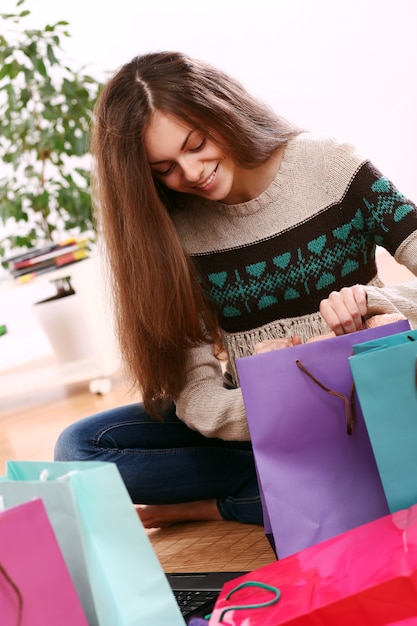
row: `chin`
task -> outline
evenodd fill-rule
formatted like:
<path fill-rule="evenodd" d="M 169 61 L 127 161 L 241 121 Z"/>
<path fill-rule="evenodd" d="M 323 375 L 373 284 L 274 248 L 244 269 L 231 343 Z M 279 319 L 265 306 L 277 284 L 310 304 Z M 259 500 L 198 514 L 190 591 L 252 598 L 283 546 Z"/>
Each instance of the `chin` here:
<path fill-rule="evenodd" d="M 217 188 L 212 190 L 211 192 L 207 192 L 204 196 L 214 201 L 228 203 L 228 198 L 230 195 L 231 190 L 229 187 L 225 188 L 225 186 L 218 186 Z"/>

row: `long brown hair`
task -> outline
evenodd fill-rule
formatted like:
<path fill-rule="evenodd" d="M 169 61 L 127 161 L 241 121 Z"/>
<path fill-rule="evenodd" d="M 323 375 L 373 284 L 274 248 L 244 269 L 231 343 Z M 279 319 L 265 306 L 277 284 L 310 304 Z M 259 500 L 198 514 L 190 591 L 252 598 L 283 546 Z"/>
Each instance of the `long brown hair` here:
<path fill-rule="evenodd" d="M 206 136 L 212 138 L 242 167 L 252 168 L 267 161 L 275 151 L 299 131 L 249 94 L 237 81 L 209 65 L 177 52 L 157 52 L 135 58 L 120 69 L 105 86 L 95 106 L 91 142 L 93 158 L 93 199 L 98 227 L 103 236 L 108 257 L 114 297 L 118 336 L 124 361 L 132 381 L 141 392 L 146 409 L 155 416 L 164 401 L 178 396 L 186 383 L 186 355 L 189 347 L 205 342 L 214 342 L 219 338 L 216 316 L 204 299 L 191 261 L 184 250 L 170 217 L 170 210 L 180 195 L 165 188 L 153 178 L 145 149 L 144 134 L 151 115 L 156 110 L 173 115 L 186 122 L 202 129 Z"/>

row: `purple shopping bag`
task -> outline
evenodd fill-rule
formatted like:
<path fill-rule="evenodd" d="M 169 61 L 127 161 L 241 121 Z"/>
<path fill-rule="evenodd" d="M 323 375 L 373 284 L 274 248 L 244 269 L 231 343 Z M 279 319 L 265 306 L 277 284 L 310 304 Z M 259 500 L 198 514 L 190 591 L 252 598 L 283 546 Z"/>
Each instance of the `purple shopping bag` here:
<path fill-rule="evenodd" d="M 353 353 L 353 345 L 410 329 L 407 319 L 393 323 L 297 346 L 237 359 L 237 367 L 251 436 L 262 497 L 278 557 L 284 557 L 389 513 L 388 507 L 360 407 L 353 389 L 353 382 L 348 359 Z"/>

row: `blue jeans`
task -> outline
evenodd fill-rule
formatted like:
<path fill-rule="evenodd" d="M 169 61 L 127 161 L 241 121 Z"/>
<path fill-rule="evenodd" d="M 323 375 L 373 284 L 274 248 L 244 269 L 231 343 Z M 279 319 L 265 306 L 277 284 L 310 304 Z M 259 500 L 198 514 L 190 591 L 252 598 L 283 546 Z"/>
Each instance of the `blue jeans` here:
<path fill-rule="evenodd" d="M 179 503 L 210 499 L 215 499 L 220 513 L 224 519 L 263 525 L 262 509 L 251 444 L 247 442 L 231 442 L 202 436 L 199 432 L 190 429 L 176 416 L 174 404 L 161 422 L 151 418 L 139 402 L 105 411 L 79 421 L 67 427 L 60 435 L 55 447 L 55 461 L 86 460 L 114 462 L 117 466 L 133 502 L 140 504 L 160 504 Z"/>

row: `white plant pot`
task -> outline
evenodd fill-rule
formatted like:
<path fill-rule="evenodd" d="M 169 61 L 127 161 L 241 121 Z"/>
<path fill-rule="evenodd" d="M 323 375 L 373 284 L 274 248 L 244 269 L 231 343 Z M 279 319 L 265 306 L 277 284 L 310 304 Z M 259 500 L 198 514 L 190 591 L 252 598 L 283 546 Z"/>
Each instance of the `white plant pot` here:
<path fill-rule="evenodd" d="M 57 360 L 59 364 L 86 359 L 93 358 L 94 354 L 93 346 L 83 317 L 82 308 L 79 296 L 75 293 L 58 298 L 39 302 L 34 305 L 35 315 L 50 342 Z"/>

